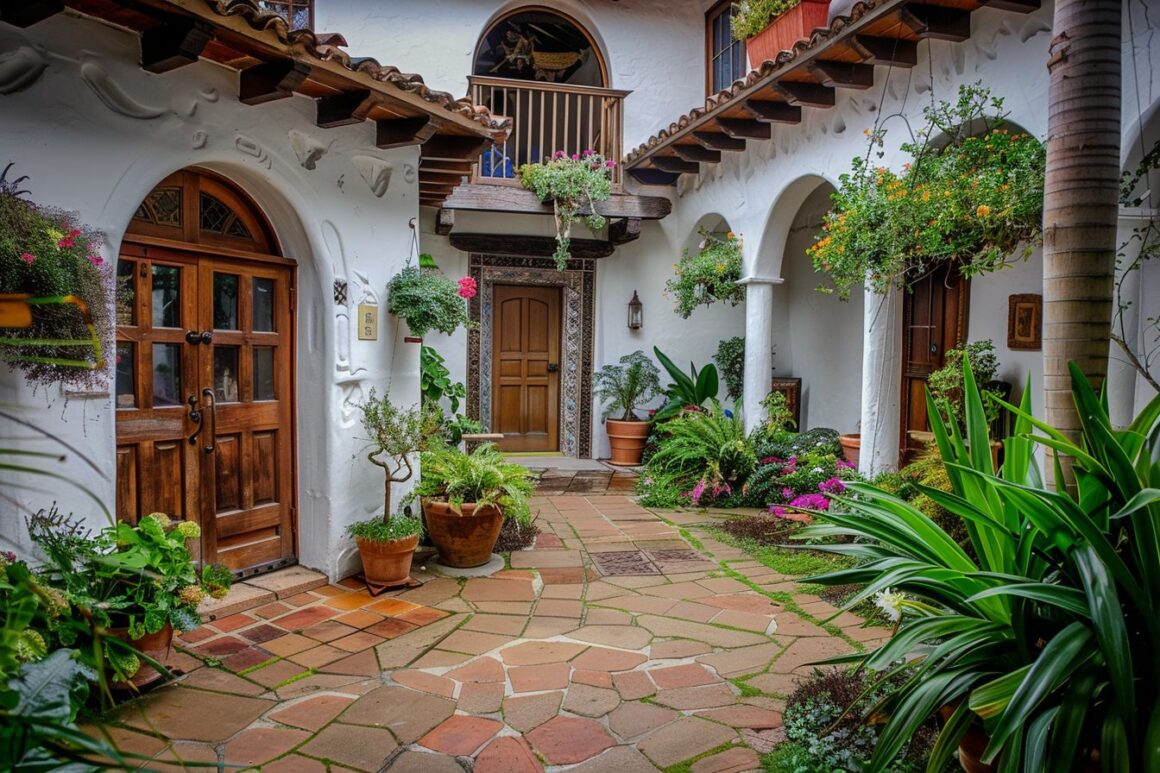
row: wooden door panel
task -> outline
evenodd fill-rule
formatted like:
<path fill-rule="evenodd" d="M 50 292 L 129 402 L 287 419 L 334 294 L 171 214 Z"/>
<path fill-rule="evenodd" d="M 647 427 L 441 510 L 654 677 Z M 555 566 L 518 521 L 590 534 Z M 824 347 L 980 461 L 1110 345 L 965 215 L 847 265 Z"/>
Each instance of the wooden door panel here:
<path fill-rule="evenodd" d="M 506 435 L 499 448 L 508 451 L 551 452 L 558 450 L 560 324 L 561 297 L 559 288 L 549 288 L 499 285 L 494 287 L 492 418 L 492 430 Z"/>

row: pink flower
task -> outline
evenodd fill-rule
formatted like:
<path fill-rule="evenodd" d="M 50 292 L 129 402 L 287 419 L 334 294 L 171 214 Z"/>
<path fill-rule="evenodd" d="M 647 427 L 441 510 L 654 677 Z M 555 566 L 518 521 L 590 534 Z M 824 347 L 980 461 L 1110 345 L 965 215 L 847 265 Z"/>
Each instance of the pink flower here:
<path fill-rule="evenodd" d="M 846 488 L 845 483 L 837 477 L 833 477 L 818 484 L 819 491 L 829 493 L 833 493 L 835 494 L 843 492 Z"/>
<path fill-rule="evenodd" d="M 465 276 L 458 280 L 458 292 L 459 296 L 465 299 L 469 299 L 475 297 L 478 291 L 477 283 L 475 279 L 469 276 Z"/>
<path fill-rule="evenodd" d="M 578 161 L 580 157 L 579 158 L 579 154 L 578 154 L 573 153 L 571 157 L 571 160 L 576 161 Z"/>
<path fill-rule="evenodd" d="M 787 487 L 783 487 L 781 492 L 782 498 L 788 501 L 793 500 L 795 493 L 791 488 Z"/>
<path fill-rule="evenodd" d="M 561 159 L 566 158 L 566 154 L 563 150 L 558 150 L 552 155 L 553 160 Z"/>
<path fill-rule="evenodd" d="M 91 254 L 87 256 L 87 260 L 94 266 L 98 267 L 104 264 L 104 259 L 99 255 L 95 254 Z"/>
<path fill-rule="evenodd" d="M 37 258 L 32 254 L 28 252 L 24 252 L 20 257 L 25 263 L 32 264 Z"/>
<path fill-rule="evenodd" d="M 838 459 L 836 464 L 839 469 L 854 469 L 856 465 L 844 459 Z"/>
<path fill-rule="evenodd" d="M 80 229 L 72 229 L 69 234 L 61 238 L 57 243 L 57 247 L 63 249 L 70 249 L 75 247 L 75 237 L 80 234 Z"/>
<path fill-rule="evenodd" d="M 605 168 L 610 169 L 614 169 L 617 163 L 613 160 L 610 159 L 605 161 Z"/>
<path fill-rule="evenodd" d="M 590 156 L 594 155 L 594 151 L 590 149 L 587 149 L 583 151 L 583 156 L 586 158 Z"/>
<path fill-rule="evenodd" d="M 791 507 L 816 510 L 827 510 L 829 506 L 829 500 L 824 496 L 820 494 L 805 494 L 795 498 L 789 503 Z"/>

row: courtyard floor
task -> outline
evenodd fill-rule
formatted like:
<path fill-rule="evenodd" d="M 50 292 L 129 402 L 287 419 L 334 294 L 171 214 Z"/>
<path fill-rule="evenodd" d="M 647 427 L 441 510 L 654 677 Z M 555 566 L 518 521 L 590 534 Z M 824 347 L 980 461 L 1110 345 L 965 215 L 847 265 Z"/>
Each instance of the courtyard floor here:
<path fill-rule="evenodd" d="M 284 581 L 256 581 L 211 623 L 186 636 L 173 663 L 185 676 L 117 710 L 108 731 L 121 749 L 153 757 L 148 769 L 181 769 L 183 761 L 276 771 L 378 771 L 429 773 L 518 773 L 545 770 L 638 772 L 672 770 L 711 773 L 759 769 L 758 754 L 780 740 L 783 698 L 813 661 L 876 643 L 887 633 L 846 612 L 821 625 L 838 610 L 814 596 L 798 592 L 796 578 L 777 574 L 706 532 L 706 513 L 649 511 L 625 496 L 538 495 L 533 504 L 542 531 L 534 549 L 511 554 L 511 567 L 489 578 L 453 579 L 414 569 L 423 587 L 372 598 L 358 583 L 327 585 L 290 573 Z"/>

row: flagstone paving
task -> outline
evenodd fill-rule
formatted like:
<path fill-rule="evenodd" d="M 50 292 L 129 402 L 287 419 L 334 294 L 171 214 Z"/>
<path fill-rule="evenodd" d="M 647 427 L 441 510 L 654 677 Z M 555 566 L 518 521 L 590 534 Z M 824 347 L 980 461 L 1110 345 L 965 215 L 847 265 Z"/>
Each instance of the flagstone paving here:
<path fill-rule="evenodd" d="M 153 758 L 150 769 L 181 769 L 183 760 L 273 771 L 561 771 L 633 773 L 681 766 L 695 773 L 759 770 L 759 755 L 780 740 L 782 703 L 796 680 L 820 659 L 876 644 L 888 633 L 797 589 L 795 578 L 779 575 L 706 531 L 709 513 L 648 511 L 626 496 L 540 495 L 533 501 L 543 533 L 534 549 L 512 554 L 511 567 L 488 578 L 457 580 L 414 569 L 423 586 L 374 598 L 356 581 L 321 586 L 305 573 L 255 584 L 257 601 L 240 612 L 236 603 L 181 641 L 173 663 L 185 676 L 117 710 L 110 730 L 121 749 Z M 594 556 L 634 552 L 656 574 L 619 574 L 617 562 L 596 562 Z"/>

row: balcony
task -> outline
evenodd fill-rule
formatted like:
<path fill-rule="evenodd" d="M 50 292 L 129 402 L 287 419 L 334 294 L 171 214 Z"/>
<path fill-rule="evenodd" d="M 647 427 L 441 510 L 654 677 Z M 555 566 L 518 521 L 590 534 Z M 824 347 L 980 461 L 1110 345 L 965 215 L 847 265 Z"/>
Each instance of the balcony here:
<path fill-rule="evenodd" d="M 619 163 L 613 171 L 613 192 L 621 192 L 621 171 L 619 165 L 623 152 L 623 101 L 630 91 L 481 76 L 471 76 L 469 80 L 473 103 L 489 108 L 493 114 L 508 116 L 514 122 L 508 140 L 480 153 L 473 170 L 472 183 L 519 185 L 518 171 L 521 164 L 538 162 L 560 150 L 570 155 L 591 149 Z"/>

